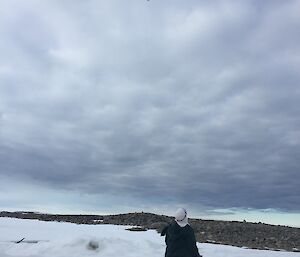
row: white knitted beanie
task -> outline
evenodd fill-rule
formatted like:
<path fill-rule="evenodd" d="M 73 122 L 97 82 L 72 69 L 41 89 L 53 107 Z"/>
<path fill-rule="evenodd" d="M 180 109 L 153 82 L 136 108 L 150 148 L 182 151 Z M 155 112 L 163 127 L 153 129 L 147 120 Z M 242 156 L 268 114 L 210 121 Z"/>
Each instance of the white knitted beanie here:
<path fill-rule="evenodd" d="M 185 227 L 188 223 L 187 211 L 183 208 L 180 208 L 176 211 L 175 216 L 175 220 L 180 227 Z"/>

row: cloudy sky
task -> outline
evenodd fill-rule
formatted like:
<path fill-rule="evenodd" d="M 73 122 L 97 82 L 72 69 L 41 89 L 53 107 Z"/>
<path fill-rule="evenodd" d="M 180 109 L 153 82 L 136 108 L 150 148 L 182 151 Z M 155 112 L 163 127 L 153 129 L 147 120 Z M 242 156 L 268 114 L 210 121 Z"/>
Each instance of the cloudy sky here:
<path fill-rule="evenodd" d="M 0 210 L 32 210 L 61 213 L 117 213 L 142 210 L 170 215 L 178 206 L 185 206 L 193 216 L 262 220 L 271 223 L 287 223 L 300 226 L 300 69 L 300 1 L 220 0 L 213 1 L 205 0 L 149 0 L 100 0 L 44 0 L 0 0 Z"/>

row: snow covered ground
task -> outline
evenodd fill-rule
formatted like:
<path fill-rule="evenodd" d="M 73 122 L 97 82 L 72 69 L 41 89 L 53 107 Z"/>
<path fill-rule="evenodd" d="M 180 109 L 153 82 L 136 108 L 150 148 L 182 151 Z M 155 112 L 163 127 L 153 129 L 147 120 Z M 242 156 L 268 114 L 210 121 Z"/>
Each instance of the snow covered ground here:
<path fill-rule="evenodd" d="M 25 220 L 6 218 L 0 218 L 0 257 L 19 257 L 23 256 L 32 257 L 86 257 L 90 256 L 117 257 L 163 257 L 165 248 L 164 238 L 159 235 L 156 231 L 136 232 L 126 231 L 124 226 L 106 225 L 78 225 L 69 223 L 51 222 L 47 222 L 32 220 Z M 198 244 L 199 251 L 203 256 L 220 257 L 300 257 L 300 253 L 280 252 L 267 251 L 244 249 L 235 247 L 209 244 Z M 42 240 L 37 243 L 21 243 L 17 244 L 10 241 L 17 241 L 23 238 L 26 240 Z M 90 241 L 99 246 L 96 250 L 90 249 L 89 245 Z"/>

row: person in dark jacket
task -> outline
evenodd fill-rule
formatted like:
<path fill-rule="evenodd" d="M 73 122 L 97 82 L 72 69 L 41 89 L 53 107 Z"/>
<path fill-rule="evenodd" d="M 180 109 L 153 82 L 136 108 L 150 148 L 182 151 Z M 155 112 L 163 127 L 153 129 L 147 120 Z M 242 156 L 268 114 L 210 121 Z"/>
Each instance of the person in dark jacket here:
<path fill-rule="evenodd" d="M 183 208 L 177 210 L 175 216 L 175 220 L 162 230 L 161 236 L 165 236 L 166 248 L 165 257 L 203 257 L 199 253 L 196 245 L 196 241 L 194 231 L 188 223 L 187 211 Z"/>

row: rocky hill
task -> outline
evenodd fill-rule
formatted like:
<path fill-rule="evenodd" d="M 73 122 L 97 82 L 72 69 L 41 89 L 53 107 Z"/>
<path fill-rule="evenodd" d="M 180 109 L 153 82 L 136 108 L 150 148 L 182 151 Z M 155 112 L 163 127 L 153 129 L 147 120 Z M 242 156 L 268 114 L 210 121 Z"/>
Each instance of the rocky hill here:
<path fill-rule="evenodd" d="M 284 226 L 277 226 L 260 223 L 256 223 L 229 221 L 220 221 L 196 219 L 189 219 L 190 224 L 194 229 L 196 236 L 198 242 L 214 243 L 219 244 L 226 244 L 235 246 L 252 248 L 257 249 L 282 250 L 300 252 L 300 228 L 296 228 Z M 44 221 L 51 221 L 68 222 L 80 224 L 89 224 L 93 225 L 100 224 L 113 224 L 120 225 L 139 226 L 143 229 L 154 229 L 160 232 L 164 226 L 171 222 L 173 218 L 171 217 L 149 213 L 133 213 L 113 215 L 66 215 L 46 214 L 31 212 L 4 212 L 0 212 L 0 217 L 9 217 L 25 219 L 36 219 Z"/>

